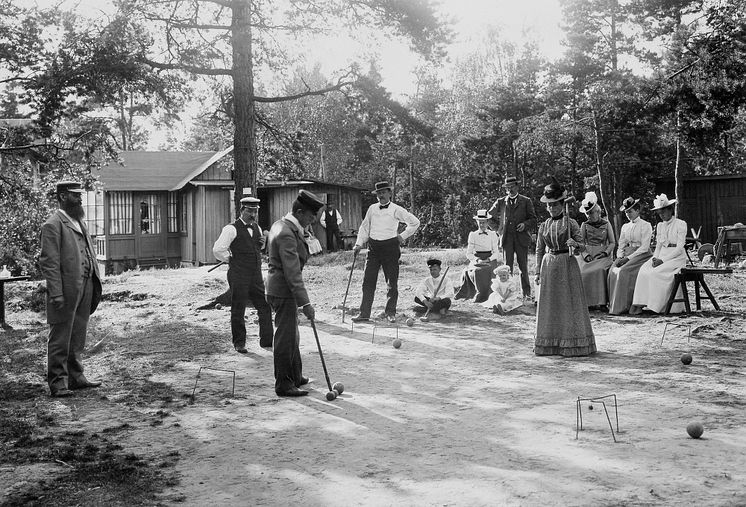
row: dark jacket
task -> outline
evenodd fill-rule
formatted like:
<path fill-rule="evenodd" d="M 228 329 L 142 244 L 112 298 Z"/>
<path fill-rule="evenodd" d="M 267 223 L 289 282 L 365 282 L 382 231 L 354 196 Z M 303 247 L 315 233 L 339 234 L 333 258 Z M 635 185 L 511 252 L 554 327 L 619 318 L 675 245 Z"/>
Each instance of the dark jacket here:
<path fill-rule="evenodd" d="M 90 313 L 94 313 L 101 299 L 102 287 L 94 248 L 90 237 L 84 225 L 80 224 L 83 234 L 77 231 L 67 217 L 58 210 L 43 224 L 41 232 L 41 247 L 40 266 L 41 272 L 46 280 L 47 290 L 47 323 L 52 324 L 60 323 L 73 318 L 76 302 L 83 287 L 83 268 L 86 254 L 85 245 L 89 249 L 91 256 L 91 276 L 93 284 L 93 294 Z M 50 304 L 50 298 L 61 295 L 65 297 L 65 307 L 60 311 Z"/>
<path fill-rule="evenodd" d="M 518 194 L 513 205 L 508 204 L 508 196 L 502 197 L 495 202 L 489 212 L 492 217 L 490 221 L 490 227 L 500 235 L 500 244 L 504 249 L 506 241 L 514 241 L 524 247 L 528 247 L 531 242 L 531 233 L 536 227 L 537 218 L 531 198 Z M 525 226 L 524 232 L 519 232 L 515 229 L 522 222 Z"/>
<path fill-rule="evenodd" d="M 268 262 L 269 268 L 266 283 L 266 295 L 283 298 L 294 298 L 298 307 L 302 306 L 310 302 L 302 277 L 302 270 L 309 256 L 308 246 L 301 234 L 293 223 L 283 218 L 275 222 L 271 227 L 268 238 Z"/>

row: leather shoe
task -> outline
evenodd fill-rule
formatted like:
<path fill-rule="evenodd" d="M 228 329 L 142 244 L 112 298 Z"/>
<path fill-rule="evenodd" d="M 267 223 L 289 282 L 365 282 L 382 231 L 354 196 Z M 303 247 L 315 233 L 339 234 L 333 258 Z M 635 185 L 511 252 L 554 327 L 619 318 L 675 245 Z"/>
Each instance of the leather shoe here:
<path fill-rule="evenodd" d="M 83 389 L 88 388 L 96 388 L 102 385 L 102 381 L 90 381 L 86 379 L 82 382 L 76 383 L 69 383 L 69 388 L 73 390 Z"/>
<path fill-rule="evenodd" d="M 395 315 L 388 314 L 387 316 L 386 314 L 386 320 L 391 323 L 395 323 L 396 322 L 396 318 Z"/>
<path fill-rule="evenodd" d="M 247 354 L 248 352 L 248 351 L 245 346 L 238 346 L 234 348 L 236 351 L 242 354 Z"/>
<path fill-rule="evenodd" d="M 368 317 L 359 316 L 351 318 L 352 322 L 369 322 L 370 320 L 370 318 Z"/>
<path fill-rule="evenodd" d="M 308 395 L 308 391 L 298 389 L 296 386 L 291 388 L 284 391 L 276 391 L 276 395 L 283 397 L 298 397 Z"/>
<path fill-rule="evenodd" d="M 54 397 L 60 398 L 65 397 L 69 397 L 74 396 L 74 394 L 71 390 L 64 388 L 51 392 L 51 396 Z"/>
<path fill-rule="evenodd" d="M 273 342 L 271 341 L 268 342 L 270 343 L 264 343 L 260 342 L 259 344 L 261 348 L 272 348 L 273 346 Z"/>

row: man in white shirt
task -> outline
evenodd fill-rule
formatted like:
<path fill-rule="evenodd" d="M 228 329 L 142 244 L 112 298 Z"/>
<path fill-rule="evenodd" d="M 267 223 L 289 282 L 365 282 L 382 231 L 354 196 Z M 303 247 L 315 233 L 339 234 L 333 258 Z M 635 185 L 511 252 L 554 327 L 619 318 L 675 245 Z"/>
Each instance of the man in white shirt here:
<path fill-rule="evenodd" d="M 450 282 L 441 275 L 441 269 L 442 267 L 440 259 L 428 259 L 427 264 L 431 274 L 421 282 L 415 293 L 415 302 L 422 307 L 422 311 L 430 310 L 432 315 L 444 315 L 451 305 L 453 296 L 453 288 Z"/>
<path fill-rule="evenodd" d="M 362 290 L 363 294 L 359 315 L 352 322 L 364 322 L 370 319 L 379 270 L 383 268 L 385 279 L 387 283 L 387 300 L 385 310 L 386 317 L 389 322 L 395 322 L 398 295 L 399 260 L 401 256 L 401 243 L 414 234 L 420 225 L 420 220 L 402 207 L 391 202 L 392 190 L 388 182 L 376 182 L 374 191 L 379 202 L 370 206 L 359 229 L 354 251 L 358 252 L 367 241 L 368 245 L 368 255 L 365 268 Z M 399 234 L 399 223 L 404 223 L 407 227 Z"/>
<path fill-rule="evenodd" d="M 247 354 L 246 341 L 245 310 L 249 300 L 257 311 L 259 322 L 260 347 L 272 347 L 274 330 L 273 330 L 271 309 L 265 298 L 265 288 L 261 268 L 261 252 L 265 239 L 256 222 L 260 200 L 249 196 L 241 199 L 240 217 L 234 222 L 225 226 L 213 247 L 213 254 L 219 260 L 229 264 L 228 281 L 231 291 L 231 328 L 233 345 L 236 351 L 243 354 Z"/>
<path fill-rule="evenodd" d="M 320 221 L 321 226 L 325 229 L 326 235 L 326 247 L 328 252 L 333 252 L 344 248 L 340 232 L 340 227 L 343 221 L 341 214 L 339 211 L 335 209 L 335 205 L 332 201 L 327 201 L 324 212 L 321 214 Z"/>

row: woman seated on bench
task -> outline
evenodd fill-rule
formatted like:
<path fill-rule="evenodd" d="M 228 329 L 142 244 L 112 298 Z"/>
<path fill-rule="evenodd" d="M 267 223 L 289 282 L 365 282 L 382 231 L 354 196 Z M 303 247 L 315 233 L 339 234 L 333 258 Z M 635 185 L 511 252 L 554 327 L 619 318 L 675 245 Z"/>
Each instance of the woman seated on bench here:
<path fill-rule="evenodd" d="M 669 200 L 665 193 L 655 197 L 653 210 L 656 211 L 661 221 L 656 226 L 656 248 L 653 257 L 641 267 L 637 278 L 630 315 L 640 314 L 644 307 L 656 313 L 661 313 L 665 310 L 674 282 L 674 277 L 686 264 L 687 259 L 685 249 L 687 226 L 686 222 L 674 217 L 674 206 L 677 199 Z M 671 313 L 681 313 L 685 309 L 683 303 L 675 303 L 671 309 Z"/>

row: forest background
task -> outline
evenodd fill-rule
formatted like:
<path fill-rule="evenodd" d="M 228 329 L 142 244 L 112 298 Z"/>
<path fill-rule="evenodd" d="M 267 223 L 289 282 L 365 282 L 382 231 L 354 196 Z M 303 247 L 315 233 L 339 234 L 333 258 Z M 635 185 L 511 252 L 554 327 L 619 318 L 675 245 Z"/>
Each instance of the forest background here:
<path fill-rule="evenodd" d="M 470 49 L 453 59 L 446 50 L 453 39 L 453 23 L 430 0 L 161 0 L 116 0 L 110 11 L 94 17 L 80 9 L 30 7 L 22 0 L 0 1 L 0 263 L 34 273 L 39 228 L 54 206 L 49 193 L 58 178 L 77 177 L 96 187 L 90 170 L 117 158 L 120 151 L 146 149 L 156 135 L 163 138 L 158 147 L 167 150 L 217 150 L 234 145 L 232 169 L 237 188 L 255 187 L 258 181 L 312 177 L 371 189 L 374 181 L 389 180 L 395 184 L 395 198 L 422 219 L 423 227 L 413 242 L 419 246 L 462 247 L 476 209 L 489 207 L 502 192 L 504 177 L 515 174 L 536 203 L 544 185 L 556 178 L 577 197 L 595 189 L 617 230 L 624 219 L 614 212 L 627 195 L 651 197 L 654 178 L 675 177 L 678 190 L 687 175 L 743 174 L 746 159 L 746 0 L 562 0 L 562 55 L 551 60 L 542 55 L 538 40 L 529 34 L 518 43 L 498 25 L 471 41 Z M 384 85 L 376 48 L 395 39 L 418 59 L 413 93 L 393 95 Z M 321 38 L 361 48 L 334 68 L 299 56 L 298 48 L 311 48 Z M 186 133 L 175 128 L 188 113 L 190 120 Z M 680 200 L 678 207 L 697 206 Z"/>

